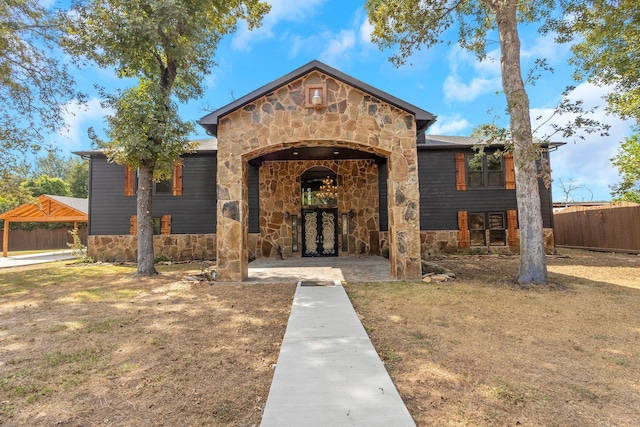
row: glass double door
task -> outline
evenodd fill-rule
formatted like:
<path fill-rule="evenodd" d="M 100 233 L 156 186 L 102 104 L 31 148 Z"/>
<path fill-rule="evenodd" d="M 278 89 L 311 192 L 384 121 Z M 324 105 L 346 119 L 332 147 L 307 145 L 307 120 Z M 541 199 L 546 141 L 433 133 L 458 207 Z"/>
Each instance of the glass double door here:
<path fill-rule="evenodd" d="M 338 230 L 337 223 L 337 208 L 315 208 L 313 209 L 304 209 L 302 212 L 302 256 L 338 256 L 338 243 L 337 234 Z"/>

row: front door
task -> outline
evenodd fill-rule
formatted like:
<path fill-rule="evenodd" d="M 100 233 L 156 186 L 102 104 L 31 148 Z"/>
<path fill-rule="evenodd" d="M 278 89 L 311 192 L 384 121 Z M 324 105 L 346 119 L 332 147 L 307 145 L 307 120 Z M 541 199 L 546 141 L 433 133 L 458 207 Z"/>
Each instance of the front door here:
<path fill-rule="evenodd" d="M 303 239 L 302 256 L 338 256 L 337 225 L 337 209 L 333 208 L 318 208 L 314 209 L 303 210 L 302 215 Z"/>

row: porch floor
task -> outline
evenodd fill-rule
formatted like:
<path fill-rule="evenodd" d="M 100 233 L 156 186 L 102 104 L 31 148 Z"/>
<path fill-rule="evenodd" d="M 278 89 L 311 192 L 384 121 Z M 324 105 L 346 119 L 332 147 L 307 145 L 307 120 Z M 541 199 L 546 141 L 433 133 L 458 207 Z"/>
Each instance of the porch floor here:
<path fill-rule="evenodd" d="M 362 257 L 307 257 L 287 258 L 283 260 L 279 260 L 272 258 L 259 258 L 249 264 L 249 275 L 248 282 L 275 282 L 322 281 L 371 282 L 394 281 L 390 273 L 389 259 L 378 256 L 364 256 Z"/>

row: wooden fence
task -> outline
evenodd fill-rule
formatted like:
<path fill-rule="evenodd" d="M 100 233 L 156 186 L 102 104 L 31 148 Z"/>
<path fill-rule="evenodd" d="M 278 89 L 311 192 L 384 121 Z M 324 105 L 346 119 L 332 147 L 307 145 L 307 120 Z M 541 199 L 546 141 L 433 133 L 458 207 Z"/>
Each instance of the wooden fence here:
<path fill-rule="evenodd" d="M 556 246 L 560 246 L 617 252 L 640 253 L 640 205 L 628 202 L 617 202 L 604 205 L 587 207 L 579 206 L 570 207 L 554 214 L 554 235 Z"/>
<path fill-rule="evenodd" d="M 50 249 L 69 249 L 66 243 L 73 243 L 72 237 L 68 231 L 73 228 L 60 228 L 56 229 L 36 229 L 28 231 L 24 230 L 9 230 L 9 251 L 41 250 Z M 87 228 L 83 227 L 78 229 L 78 235 L 85 246 L 87 239 Z M 0 232 L 0 247 L 2 247 L 3 237 Z"/>

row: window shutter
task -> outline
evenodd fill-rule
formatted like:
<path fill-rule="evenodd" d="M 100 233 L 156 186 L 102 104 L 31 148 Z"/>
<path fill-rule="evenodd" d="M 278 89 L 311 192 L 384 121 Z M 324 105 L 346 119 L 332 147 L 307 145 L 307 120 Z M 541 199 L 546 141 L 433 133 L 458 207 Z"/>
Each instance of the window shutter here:
<path fill-rule="evenodd" d="M 514 161 L 512 153 L 506 153 L 504 156 L 505 178 L 505 185 L 506 189 L 515 189 L 516 186 L 515 179 Z"/>
<path fill-rule="evenodd" d="M 129 234 L 132 235 L 137 235 L 137 216 L 135 215 L 131 216 L 130 217 L 130 230 Z"/>
<path fill-rule="evenodd" d="M 124 194 L 126 196 L 134 196 L 134 188 L 135 172 L 133 168 L 128 165 L 124 165 L 124 170 L 125 175 Z"/>
<path fill-rule="evenodd" d="M 467 211 L 458 211 L 458 226 L 459 230 L 458 233 L 458 242 L 459 248 L 466 248 L 470 247 L 470 242 L 468 222 L 468 215 Z"/>
<path fill-rule="evenodd" d="M 465 153 L 455 153 L 456 181 L 456 189 L 459 191 L 466 191 L 466 170 Z"/>
<path fill-rule="evenodd" d="M 173 196 L 181 196 L 183 191 L 182 186 L 182 167 L 183 169 L 182 161 L 175 164 L 173 171 L 173 193 L 172 191 Z"/>
<path fill-rule="evenodd" d="M 161 218 L 161 234 L 165 235 L 170 234 L 171 234 L 171 215 L 162 215 Z"/>
<path fill-rule="evenodd" d="M 517 223 L 517 210 L 507 210 L 507 224 L 508 240 L 508 244 L 510 247 L 519 246 L 519 237 Z"/>

